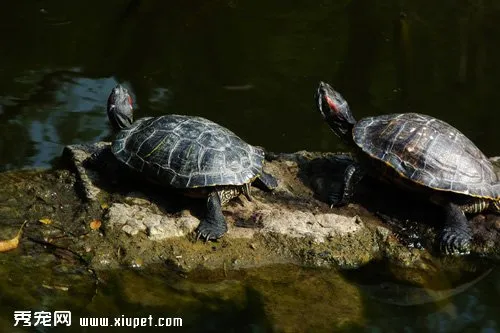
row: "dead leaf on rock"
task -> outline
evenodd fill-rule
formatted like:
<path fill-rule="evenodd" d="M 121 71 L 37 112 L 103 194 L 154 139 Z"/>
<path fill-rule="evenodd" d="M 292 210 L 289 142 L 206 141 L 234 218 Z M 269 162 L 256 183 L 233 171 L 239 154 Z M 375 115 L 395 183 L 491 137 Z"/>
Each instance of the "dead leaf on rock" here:
<path fill-rule="evenodd" d="M 20 228 L 16 236 L 10 240 L 0 241 L 0 252 L 4 252 L 12 250 L 17 248 L 19 244 L 19 240 L 21 236 L 23 227 L 26 223 L 26 221 L 25 221 Z"/>
<path fill-rule="evenodd" d="M 102 224 L 100 220 L 96 219 L 90 222 L 90 228 L 93 230 L 99 229 L 101 225 Z"/>
<path fill-rule="evenodd" d="M 48 225 L 52 224 L 54 222 L 49 218 L 42 218 L 38 220 L 39 222 L 43 224 Z"/>
<path fill-rule="evenodd" d="M 51 286 L 51 285 L 42 284 L 42 288 L 43 287 L 47 289 L 64 291 L 68 291 L 69 289 L 69 287 L 65 286 L 55 285 Z"/>

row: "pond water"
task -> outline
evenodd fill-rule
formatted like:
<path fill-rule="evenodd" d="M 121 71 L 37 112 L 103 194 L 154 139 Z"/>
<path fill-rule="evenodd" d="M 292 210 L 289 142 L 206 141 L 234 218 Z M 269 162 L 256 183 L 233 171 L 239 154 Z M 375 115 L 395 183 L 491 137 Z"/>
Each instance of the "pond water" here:
<path fill-rule="evenodd" d="M 110 332 L 128 332 L 137 331 L 131 318 L 151 318 L 152 327 L 158 329 L 185 332 L 486 332 L 497 332 L 499 328 L 498 315 L 499 311 L 500 273 L 499 269 L 487 269 L 461 276 L 459 280 L 451 274 L 431 274 L 414 286 L 392 280 L 389 267 L 377 262 L 359 271 L 336 272 L 330 269 L 311 269 L 288 265 L 279 265 L 241 270 L 201 271 L 187 276 L 164 267 L 130 270 L 111 271 L 101 274 L 97 285 L 89 273 L 64 270 L 61 266 L 41 268 L 37 274 L 45 283 L 40 285 L 29 280 L 30 272 L 20 277 L 21 270 L 13 269 L 9 275 L 16 282 L 10 282 L 9 288 L 2 291 L 2 296 L 0 320 L 0 329 L 5 332 L 69 332 L 89 332 L 97 319 Z M 71 329 L 61 324 L 51 328 L 38 325 L 29 328 L 22 327 L 23 321 L 13 328 L 13 313 L 21 309 L 32 311 L 33 316 L 39 311 L 71 311 Z M 173 327 L 156 327 L 169 322 Z M 21 261 L 30 261 L 24 256 Z"/>
<path fill-rule="evenodd" d="M 329 82 L 344 94 L 357 118 L 395 112 L 422 112 L 447 121 L 465 133 L 487 156 L 500 155 L 498 128 L 500 120 L 496 87 L 500 86 L 500 4 L 493 2 L 466 2 L 444 1 L 433 3 L 361 0 L 302 2 L 255 0 L 200 1 L 122 0 L 71 2 L 56 0 L 33 1 L 22 0 L 0 2 L 0 25 L 3 43 L 0 53 L 0 170 L 23 168 L 47 168 L 53 166 L 65 145 L 102 140 L 110 137 L 104 106 L 111 88 L 119 82 L 128 86 L 133 93 L 137 118 L 172 113 L 204 116 L 226 126 L 251 143 L 276 152 L 345 150 L 315 110 L 313 95 L 320 79 Z M 204 293 L 205 283 L 179 287 L 177 282 L 132 272 L 111 273 L 109 282 L 93 309 L 87 308 L 89 315 L 98 315 L 108 301 L 112 306 L 110 312 L 123 314 L 150 309 L 153 314 L 183 315 L 187 323 L 190 317 L 197 325 L 185 325 L 187 331 L 237 330 L 240 326 L 251 332 L 280 331 L 303 331 L 444 332 L 491 332 L 500 330 L 498 321 L 500 288 L 498 271 L 494 271 L 472 287 L 442 304 L 405 307 L 366 300 L 357 284 L 334 285 L 343 278 L 340 273 L 285 267 L 269 268 L 270 281 L 259 278 L 236 277 L 209 282 L 206 289 L 215 294 Z M 136 299 L 142 294 L 141 284 L 160 291 L 148 305 Z M 1 321 L 9 323 L 10 314 Z"/>

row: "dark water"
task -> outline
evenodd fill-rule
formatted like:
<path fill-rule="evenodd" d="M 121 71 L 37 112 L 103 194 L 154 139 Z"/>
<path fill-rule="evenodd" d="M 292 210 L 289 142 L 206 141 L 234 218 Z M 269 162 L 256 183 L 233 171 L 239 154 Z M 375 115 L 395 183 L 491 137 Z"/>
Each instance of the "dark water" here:
<path fill-rule="evenodd" d="M 104 107 L 109 90 L 118 82 L 126 83 L 133 91 L 138 109 L 136 117 L 175 113 L 205 116 L 228 127 L 249 141 L 273 151 L 320 150 L 337 150 L 339 144 L 315 110 L 313 94 L 319 80 L 329 81 L 343 93 L 350 103 L 357 117 L 393 112 L 412 111 L 427 113 L 450 122 L 466 134 L 488 155 L 500 155 L 497 143 L 500 114 L 497 110 L 500 75 L 500 48 L 499 7 L 495 2 L 475 3 L 449 1 L 424 5 L 386 1 L 323 1 L 316 3 L 277 1 L 140 1 L 88 1 L 71 4 L 61 1 L 25 1 L 0 3 L 0 26 L 2 33 L 2 46 L 0 50 L 0 168 L 48 167 L 67 144 L 100 140 L 109 134 Z"/>
<path fill-rule="evenodd" d="M 452 274 L 430 274 L 414 286 L 392 281 L 389 273 L 379 271 L 383 266 L 376 265 L 358 272 L 336 272 L 331 270 L 299 268 L 290 264 L 242 270 L 201 271 L 187 276 L 163 269 L 110 271 L 101 274 L 97 286 L 89 273 L 82 271 L 69 271 L 57 266 L 40 269 L 37 274 L 42 283 L 32 281 L 26 276 L 17 276 L 19 270 L 14 268 L 8 276 L 16 280 L 10 282 L 10 288 L 3 290 L 0 317 L 0 331 L 5 332 L 90 332 L 102 330 L 113 332 L 156 331 L 174 330 L 181 332 L 421 332 L 498 332 L 499 318 L 500 271 L 496 269 L 469 273 L 458 279 Z M 33 312 L 47 311 L 52 315 L 55 310 L 71 311 L 71 326 L 59 325 L 45 328 L 31 319 L 32 327 L 22 327 L 23 321 L 14 327 L 14 311 L 29 310 Z M 133 328 L 133 321 L 126 322 L 126 318 L 150 318 L 153 325 Z M 105 328 L 91 328 L 89 318 L 98 318 Z M 175 327 L 156 327 L 159 318 L 170 321 Z M 173 322 L 174 318 L 180 318 L 183 323 Z M 8 281 L 0 281 L 3 287 Z M 22 257 L 21 262 L 30 260 Z"/>
<path fill-rule="evenodd" d="M 293 1 L 188 1 L 120 0 L 75 2 L 18 0 L 0 2 L 0 27 L 2 42 L 0 49 L 0 170 L 51 166 L 67 144 L 102 140 L 110 135 L 104 108 L 109 91 L 117 82 L 124 83 L 133 91 L 137 117 L 174 113 L 205 116 L 226 126 L 250 142 L 273 151 L 336 150 L 342 148 L 315 110 L 313 94 L 319 80 L 331 82 L 349 101 L 357 117 L 395 112 L 423 112 L 448 121 L 467 135 L 489 156 L 500 155 L 498 140 L 498 88 L 500 84 L 500 5 L 493 1 L 463 2 L 375 1 L 368 0 L 303 2 Z M 344 327 L 346 331 L 364 328 L 374 332 L 432 332 L 443 331 L 493 332 L 500 329 L 497 317 L 500 292 L 497 273 L 443 307 L 410 309 L 390 306 L 361 311 L 356 324 L 350 320 L 346 327 L 331 319 L 341 317 L 349 302 L 338 305 L 343 293 L 300 301 L 308 293 L 290 289 L 275 302 L 287 302 L 305 310 L 298 321 L 292 310 L 285 309 L 280 315 L 294 323 L 304 323 L 303 331 L 324 330 L 328 327 Z M 266 331 L 268 321 L 252 323 L 243 309 L 235 318 L 248 321 L 251 332 Z M 270 310 L 275 305 L 249 304 L 248 311 L 263 311 L 256 318 L 276 315 Z M 109 301 L 118 304 L 128 304 L 118 297 L 124 289 L 109 290 Z M 220 324 L 229 310 L 214 311 L 214 317 L 206 318 Z M 204 319 L 206 308 L 194 307 L 190 315 Z M 221 309 L 231 309 L 231 300 L 225 300 Z M 339 277 L 329 272 L 331 280 Z"/>

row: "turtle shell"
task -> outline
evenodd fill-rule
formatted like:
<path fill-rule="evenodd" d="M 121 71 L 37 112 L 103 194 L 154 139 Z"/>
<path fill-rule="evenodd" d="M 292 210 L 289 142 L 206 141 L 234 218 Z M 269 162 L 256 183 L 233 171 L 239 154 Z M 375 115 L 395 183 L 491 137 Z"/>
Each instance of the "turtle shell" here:
<path fill-rule="evenodd" d="M 365 118 L 358 122 L 353 129 L 353 139 L 363 152 L 393 168 L 399 175 L 414 182 L 436 190 L 447 191 L 478 197 L 490 199 L 500 198 L 500 185 L 491 163 L 483 153 L 463 134 L 455 128 L 445 122 L 426 115 L 411 113 L 394 114 Z"/>
<path fill-rule="evenodd" d="M 166 115 L 153 118 L 142 118 L 120 132 L 113 143 L 111 149 L 116 158 L 133 169 L 141 173 L 154 182 L 179 188 L 191 188 L 222 185 L 242 185 L 255 179 L 262 172 L 264 153 L 262 149 L 249 145 L 229 130 L 205 118 L 180 115 Z"/>

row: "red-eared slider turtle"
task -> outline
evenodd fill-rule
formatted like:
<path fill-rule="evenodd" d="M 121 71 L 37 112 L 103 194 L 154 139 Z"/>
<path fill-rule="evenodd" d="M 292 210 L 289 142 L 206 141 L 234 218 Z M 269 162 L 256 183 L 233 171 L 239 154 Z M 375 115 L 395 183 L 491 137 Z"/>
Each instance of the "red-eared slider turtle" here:
<path fill-rule="evenodd" d="M 414 113 L 392 114 L 366 118 L 356 122 L 345 99 L 328 84 L 321 82 L 317 91 L 317 106 L 320 112 L 333 131 L 356 151 L 356 160 L 345 170 L 343 187 L 339 193 L 332 192 L 329 198 L 332 205 L 343 205 L 351 200 L 356 184 L 366 172 L 377 177 L 381 176 L 407 189 L 419 190 L 427 193 L 433 202 L 443 205 L 446 211 L 446 221 L 440 235 L 440 247 L 446 253 L 468 253 L 472 236 L 468 221 L 464 213 L 476 213 L 489 209 L 495 212 L 500 212 L 500 182 L 494 171 L 492 164 L 482 152 L 462 133 L 447 123 L 427 115 Z"/>
<path fill-rule="evenodd" d="M 276 179 L 263 171 L 264 155 L 263 149 L 251 145 L 245 142 L 229 130 L 205 118 L 171 114 L 158 117 L 146 117 L 133 122 L 132 100 L 126 88 L 119 85 L 112 90 L 108 100 L 107 107 L 108 118 L 114 129 L 118 132 L 111 147 L 112 152 L 117 159 L 149 180 L 155 183 L 180 189 L 188 189 L 191 196 L 195 190 L 199 194 L 207 196 L 207 214 L 196 229 L 197 237 L 214 240 L 221 237 L 227 230 L 227 225 L 222 212 L 222 205 L 241 194 L 250 199 L 250 184 L 257 180 L 265 189 L 272 190 L 278 185 Z"/>

